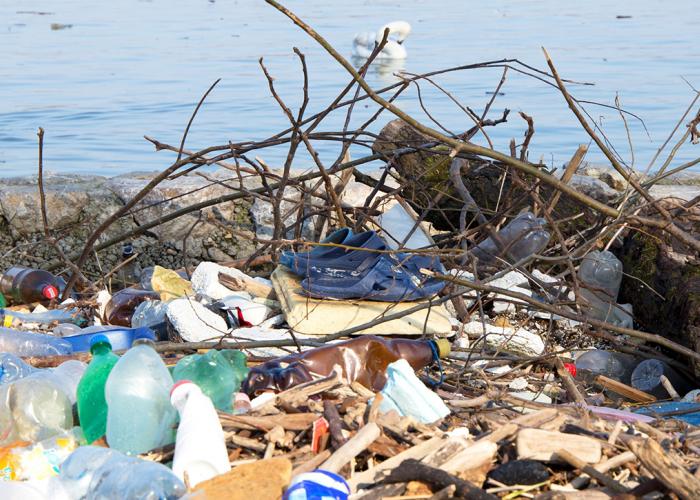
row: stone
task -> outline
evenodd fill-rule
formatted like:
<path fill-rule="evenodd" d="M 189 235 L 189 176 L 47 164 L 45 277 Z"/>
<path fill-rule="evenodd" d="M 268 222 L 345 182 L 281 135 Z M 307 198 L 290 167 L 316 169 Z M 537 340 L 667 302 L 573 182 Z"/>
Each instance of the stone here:
<path fill-rule="evenodd" d="M 131 240 L 141 268 L 159 264 L 169 268 L 211 259 L 210 249 L 216 257 L 228 259 L 248 257 L 255 250 L 248 201 L 238 200 L 203 209 L 201 217 L 195 212 L 154 228 Z M 135 173 L 111 178 L 95 176 L 45 174 L 44 181 L 48 223 L 51 234 L 56 237 L 63 252 L 74 256 L 81 252 L 87 239 L 99 224 L 121 207 L 153 178 L 153 173 L 144 174 Z M 4 179 L 0 186 L 0 255 L 13 264 L 35 266 L 54 260 L 57 256 L 53 247 L 45 242 L 37 181 L 35 177 Z M 174 211 L 231 192 L 224 186 L 213 184 L 204 178 L 183 176 L 160 184 L 129 215 L 120 219 L 107 229 L 98 242 L 107 240 Z M 101 275 L 121 262 L 121 244 L 99 251 L 99 263 L 94 259 L 89 260 L 85 269 L 89 277 Z M 250 240 L 239 238 L 226 238 L 226 227 L 237 230 L 236 234 L 250 234 Z M 232 174 L 227 171 L 211 173 L 214 178 L 225 179 Z M 201 244 L 209 238 L 208 248 Z M 211 218 L 219 219 L 217 224 L 210 222 Z M 182 244 L 187 236 L 187 245 Z"/>

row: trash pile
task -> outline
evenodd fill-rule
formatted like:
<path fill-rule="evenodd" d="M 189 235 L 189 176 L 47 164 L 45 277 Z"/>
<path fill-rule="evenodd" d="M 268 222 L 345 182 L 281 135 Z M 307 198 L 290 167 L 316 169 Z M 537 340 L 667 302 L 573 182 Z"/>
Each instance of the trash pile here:
<path fill-rule="evenodd" d="M 39 195 L 43 233 L 30 243 L 52 249 L 55 260 L 45 262 L 28 251 L 3 253 L 0 281 L 0 495 L 1 499 L 334 499 L 697 498 L 700 493 L 700 342 L 698 335 L 700 250 L 698 200 L 655 200 L 648 192 L 655 183 L 696 163 L 672 167 L 675 152 L 686 138 L 696 142 L 700 114 L 678 133 L 685 133 L 653 177 L 641 177 L 627 169 L 576 107 L 588 102 L 573 99 L 545 51 L 549 72 L 508 59 L 419 75 L 402 74 L 398 83 L 374 91 L 361 80 L 387 40 L 379 41 L 358 72 L 316 32 L 276 1 L 266 0 L 324 48 L 353 78 L 328 107 L 308 117 L 307 62 L 299 50 L 304 95 L 297 119 L 285 105 L 261 59 L 262 70 L 291 127 L 266 140 L 229 143 L 190 153 L 178 147 L 147 138 L 159 150 L 177 152 L 177 161 L 138 188 L 102 221 L 87 220 L 79 234 L 89 234 L 80 253 L 63 248 L 62 229 L 49 227 L 40 162 Z M 485 129 L 507 121 L 509 110 L 487 118 L 510 69 L 557 87 L 588 134 L 609 161 L 618 189 L 577 173 L 588 147 L 581 145 L 560 173 L 528 160 L 528 147 L 535 131 L 532 117 L 520 112 L 528 127 L 521 145 L 514 138 L 508 154 L 495 151 Z M 418 82 L 435 85 L 475 121 L 471 130 L 446 135 L 407 115 L 394 100 Z M 498 67 L 503 76 L 479 116 L 430 79 L 442 73 Z M 168 203 L 188 193 L 164 194 L 169 181 L 215 163 L 228 172 L 222 178 L 195 171 L 212 184 L 231 190 L 185 206 Z M 144 261 L 134 249 L 159 236 L 151 229 L 167 224 L 178 225 L 178 243 L 160 241 L 173 252 L 166 261 Z M 244 201 L 259 217 L 243 231 L 213 206 Z M 283 169 L 273 170 L 253 152 L 277 145 L 290 148 Z M 320 140 L 343 146 L 337 161 L 325 168 L 313 145 Z M 366 108 L 371 100 L 378 111 L 357 130 L 349 130 L 353 108 Z M 318 169 L 301 173 L 291 169 L 302 142 Z M 225 239 L 248 238 L 245 255 L 228 255 L 216 246 Z M 342 133 L 317 128 L 335 110 L 347 116 Z M 104 264 L 99 252 L 122 243 L 121 262 Z M 369 128 L 385 109 L 397 117 L 375 134 Z M 204 219 L 208 228 L 222 228 L 222 241 L 195 234 Z M 198 239 L 199 250 L 212 261 L 192 262 L 186 244 Z M 376 177 L 355 167 L 378 161 L 385 162 Z M 349 159 L 350 144 L 372 149 L 366 157 Z M 164 210 L 153 217 L 133 214 L 158 206 Z M 432 123 L 448 132 L 423 106 Z"/>
<path fill-rule="evenodd" d="M 340 228 L 308 251 L 285 250 L 267 279 L 211 262 L 201 262 L 190 275 L 182 270 L 132 267 L 122 275 L 126 288 L 63 298 L 67 282 L 47 271 L 13 266 L 2 275 L 0 355 L 0 492 L 3 498 L 284 498 L 288 499 L 361 498 L 608 498 L 623 494 L 636 497 L 671 492 L 681 498 L 694 498 L 700 490 L 700 388 L 675 359 L 621 352 L 605 341 L 581 346 L 580 322 L 537 308 L 551 296 L 566 297 L 574 293 L 566 283 L 538 271 L 506 270 L 479 280 L 462 269 L 446 270 L 436 254 L 394 251 L 380 233 Z M 582 259 L 577 273 L 587 316 L 627 328 L 633 326 L 630 308 L 616 303 L 623 268 L 612 252 L 595 250 Z M 545 223 L 529 213 L 523 213 L 475 247 L 479 273 L 498 262 L 515 263 L 541 251 L 551 239 Z M 467 284 L 497 287 L 488 311 L 462 320 L 444 298 L 448 289 L 471 310 L 484 311 L 484 298 Z M 545 342 L 550 326 L 569 332 L 574 341 Z M 382 228 L 400 239 L 405 226 Z M 124 259 L 134 260 L 127 246 Z"/>

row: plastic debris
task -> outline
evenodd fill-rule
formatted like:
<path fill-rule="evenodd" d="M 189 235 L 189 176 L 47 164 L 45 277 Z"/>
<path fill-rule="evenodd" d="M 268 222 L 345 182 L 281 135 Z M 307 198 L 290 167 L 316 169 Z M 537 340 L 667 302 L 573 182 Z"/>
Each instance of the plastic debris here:
<path fill-rule="evenodd" d="M 416 376 L 413 369 L 406 359 L 400 359 L 387 366 L 387 381 L 380 393 L 383 397 L 379 406 L 380 410 L 385 413 L 394 410 L 401 416 L 410 416 L 423 423 L 432 423 L 449 415 L 450 411 L 441 398 L 427 388 Z"/>

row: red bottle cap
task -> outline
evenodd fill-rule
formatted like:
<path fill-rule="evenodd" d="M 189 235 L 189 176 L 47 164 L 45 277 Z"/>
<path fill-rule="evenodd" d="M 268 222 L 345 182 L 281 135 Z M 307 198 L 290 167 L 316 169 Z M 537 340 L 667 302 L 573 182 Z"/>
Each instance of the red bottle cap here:
<path fill-rule="evenodd" d="M 170 394 L 172 397 L 173 392 L 179 387 L 186 384 L 193 384 L 193 382 L 189 380 L 185 379 L 184 379 L 177 382 L 171 387 Z"/>
<path fill-rule="evenodd" d="M 42 290 L 42 295 L 49 300 L 54 299 L 58 297 L 58 290 L 55 286 L 51 285 L 46 285 Z"/>
<path fill-rule="evenodd" d="M 564 363 L 563 365 L 572 376 L 575 377 L 577 372 L 576 365 L 573 363 Z"/>

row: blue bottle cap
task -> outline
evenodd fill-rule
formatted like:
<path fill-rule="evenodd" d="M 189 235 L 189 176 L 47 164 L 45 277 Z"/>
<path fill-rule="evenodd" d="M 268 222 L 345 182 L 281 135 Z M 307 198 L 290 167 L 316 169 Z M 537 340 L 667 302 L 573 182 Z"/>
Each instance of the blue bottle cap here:
<path fill-rule="evenodd" d="M 91 348 L 98 343 L 106 343 L 112 347 L 109 339 L 106 335 L 102 334 L 97 334 L 93 336 L 92 336 L 90 340 L 90 348 Z"/>

